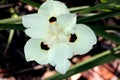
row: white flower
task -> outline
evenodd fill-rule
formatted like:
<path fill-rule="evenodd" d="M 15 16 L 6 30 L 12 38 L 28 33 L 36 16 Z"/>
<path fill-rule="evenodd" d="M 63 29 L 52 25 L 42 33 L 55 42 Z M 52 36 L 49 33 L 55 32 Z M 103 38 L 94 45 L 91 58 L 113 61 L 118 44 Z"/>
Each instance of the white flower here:
<path fill-rule="evenodd" d="M 66 6 L 62 3 L 58 1 L 48 0 L 46 2 L 42 4 L 38 11 L 38 13 L 27 15 L 22 18 L 23 25 L 27 28 L 25 31 L 27 35 L 31 37 L 31 39 L 27 41 L 27 42 L 24 49 L 27 61 L 34 60 L 41 64 L 45 64 L 49 63 L 53 66 L 55 66 L 55 69 L 62 74 L 66 74 L 65 73 L 70 66 L 71 63 L 70 63 L 69 59 L 73 57 L 73 55 L 82 54 L 84 54 L 91 50 L 93 45 L 97 43 L 96 37 L 93 31 L 87 26 L 83 24 L 76 24 L 76 15 L 74 14 L 70 14 L 70 13 Z"/>

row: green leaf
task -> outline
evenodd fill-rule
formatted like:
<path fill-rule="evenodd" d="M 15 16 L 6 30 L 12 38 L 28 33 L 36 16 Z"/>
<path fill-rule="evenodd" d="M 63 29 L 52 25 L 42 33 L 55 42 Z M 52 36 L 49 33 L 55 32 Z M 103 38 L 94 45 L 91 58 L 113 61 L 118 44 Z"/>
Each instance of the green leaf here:
<path fill-rule="evenodd" d="M 10 30 L 8 39 L 6 47 L 4 51 L 4 54 L 6 54 L 11 43 L 14 35 L 14 31 L 16 30 Z"/>
<path fill-rule="evenodd" d="M 24 30 L 26 28 L 22 26 L 24 25 L 20 24 L 0 24 L 0 30 L 8 30 L 12 29 L 17 30 Z"/>
<path fill-rule="evenodd" d="M 116 43 L 116 44 L 120 44 L 120 37 L 119 37 L 115 35 L 110 34 L 104 31 L 104 29 L 100 26 L 90 26 L 98 36 L 102 36 L 103 38 L 108 39 Z"/>
<path fill-rule="evenodd" d="M 80 7 L 75 7 L 69 8 L 69 9 L 71 13 L 78 12 L 85 9 L 89 8 L 89 6 L 78 6 Z"/>
<path fill-rule="evenodd" d="M 80 18 L 79 17 L 77 22 L 80 23 L 84 23 L 93 21 L 97 21 L 98 20 L 107 18 L 115 16 L 120 15 L 120 10 L 116 10 L 116 11 L 109 12 L 98 14 L 92 16 Z"/>
<path fill-rule="evenodd" d="M 0 20 L 0 24 L 9 23 L 10 24 L 15 23 L 19 23 L 17 22 L 21 23 L 22 19 L 21 15 L 20 17 L 14 18 L 13 17 L 11 18 L 4 19 Z"/>
<path fill-rule="evenodd" d="M 98 10 L 107 6 L 112 3 L 118 2 L 120 0 L 110 0 L 104 3 L 99 4 L 95 6 L 89 8 L 81 11 L 81 15 L 82 14 L 88 13 L 92 11 Z"/>
<path fill-rule="evenodd" d="M 104 52 L 97 54 L 99 55 L 94 56 L 91 58 L 87 60 L 77 64 L 70 68 L 65 75 L 62 75 L 58 73 L 53 76 L 46 79 L 44 80 L 61 80 L 70 76 L 74 75 L 74 74 L 82 72 L 92 68 L 99 65 L 103 64 L 112 60 L 114 60 L 119 57 L 120 57 L 120 54 L 115 54 L 115 52 L 120 50 L 120 46 L 117 47 L 113 49 L 109 50 L 108 50 Z"/>
<path fill-rule="evenodd" d="M 19 0 L 30 5 L 38 8 L 40 7 L 40 4 L 37 3 L 31 0 Z"/>

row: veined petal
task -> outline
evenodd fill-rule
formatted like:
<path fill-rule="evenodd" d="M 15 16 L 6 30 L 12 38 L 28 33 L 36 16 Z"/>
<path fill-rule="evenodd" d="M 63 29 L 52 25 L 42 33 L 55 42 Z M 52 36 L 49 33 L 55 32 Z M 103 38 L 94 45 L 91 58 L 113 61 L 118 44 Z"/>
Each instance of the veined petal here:
<path fill-rule="evenodd" d="M 37 13 L 38 14 L 33 14 L 27 15 L 22 17 L 22 21 L 23 25 L 27 28 L 25 31 L 27 35 L 33 38 L 40 39 L 47 33 L 49 25 L 49 22 L 46 17 L 42 15 Z"/>
<path fill-rule="evenodd" d="M 48 13 L 49 17 L 48 15 L 49 18 L 54 16 L 55 17 L 56 17 L 61 14 L 69 13 L 69 10 L 68 10 L 66 5 L 63 3 L 59 1 L 47 0 L 45 0 L 47 1 L 43 3 L 40 7 L 38 11 L 38 13 Z"/>
<path fill-rule="evenodd" d="M 66 32 L 69 33 L 67 32 L 74 33 L 73 31 L 76 24 L 76 18 L 77 18 L 76 14 L 61 14 L 63 15 L 59 15 L 57 18 L 57 21 L 60 26 L 64 28 L 65 32 Z"/>
<path fill-rule="evenodd" d="M 92 49 L 93 45 L 96 44 L 97 40 L 95 35 L 93 31 L 87 26 L 83 24 L 77 24 L 76 26 L 76 30 L 75 28 L 76 32 L 75 33 L 77 37 L 76 41 L 74 42 L 69 43 L 69 44 L 71 48 L 72 49 L 73 49 L 75 55 L 78 54 L 84 54 L 88 52 L 88 51 Z"/>
<path fill-rule="evenodd" d="M 73 56 L 73 52 L 72 51 L 69 47 L 68 45 L 64 44 L 58 44 L 56 45 L 49 50 L 49 61 L 52 66 L 55 66 L 55 69 L 62 74 L 64 74 L 66 72 L 70 65 L 70 62 L 67 60 Z M 61 68 L 62 68 L 62 69 L 61 70 Z"/>
<path fill-rule="evenodd" d="M 48 56 L 48 52 L 40 48 L 42 47 L 40 47 L 41 41 L 38 39 L 31 39 L 29 40 L 28 40 L 24 48 L 25 56 L 27 61 L 29 61 L 34 60 L 40 64 L 45 64 L 49 63 Z"/>

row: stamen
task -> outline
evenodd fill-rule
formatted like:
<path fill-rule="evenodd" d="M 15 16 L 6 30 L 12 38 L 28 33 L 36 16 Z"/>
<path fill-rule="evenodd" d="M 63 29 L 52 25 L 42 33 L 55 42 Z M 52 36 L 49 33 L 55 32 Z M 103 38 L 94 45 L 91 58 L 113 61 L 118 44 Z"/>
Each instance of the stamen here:
<path fill-rule="evenodd" d="M 70 42 L 74 42 L 78 39 L 77 38 L 76 34 L 71 34 L 69 41 Z"/>
<path fill-rule="evenodd" d="M 56 17 L 51 17 L 49 20 L 50 23 L 52 23 L 56 21 L 57 21 Z"/>
<path fill-rule="evenodd" d="M 48 45 L 47 45 L 42 42 L 41 43 L 40 45 L 41 49 L 45 50 L 49 50 L 49 49 Z"/>

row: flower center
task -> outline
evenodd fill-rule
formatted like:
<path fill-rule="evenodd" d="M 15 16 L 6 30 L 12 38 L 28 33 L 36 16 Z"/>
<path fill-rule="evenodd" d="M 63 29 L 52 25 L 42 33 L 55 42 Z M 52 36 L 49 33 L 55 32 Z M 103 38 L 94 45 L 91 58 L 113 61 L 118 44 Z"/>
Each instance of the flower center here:
<path fill-rule="evenodd" d="M 52 23 L 58 20 L 57 19 L 56 17 L 51 17 L 49 20 L 50 23 Z"/>
<path fill-rule="evenodd" d="M 44 43 L 48 45 L 49 49 L 50 48 L 56 44 L 63 43 L 64 43 L 68 42 L 70 35 L 66 34 L 65 33 L 63 28 L 56 22 L 53 24 L 51 24 L 48 30 L 48 33 L 43 40 Z"/>

